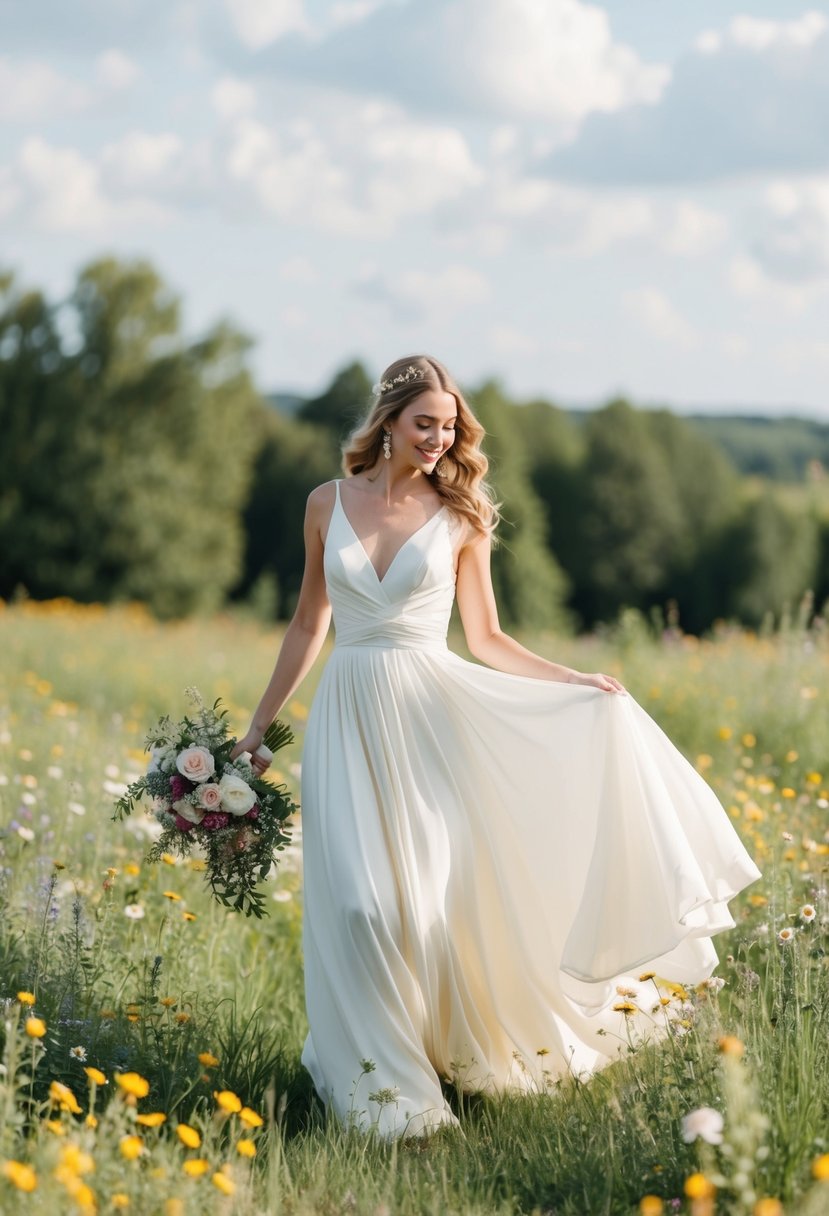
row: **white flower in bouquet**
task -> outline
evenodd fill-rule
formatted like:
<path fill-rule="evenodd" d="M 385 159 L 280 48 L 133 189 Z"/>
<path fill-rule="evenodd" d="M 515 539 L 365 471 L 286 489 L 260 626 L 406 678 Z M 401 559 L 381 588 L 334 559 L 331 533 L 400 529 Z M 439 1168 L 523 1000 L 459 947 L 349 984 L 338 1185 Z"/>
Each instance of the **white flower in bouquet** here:
<path fill-rule="evenodd" d="M 222 795 L 221 790 L 218 784 L 212 782 L 208 782 L 197 787 L 195 794 L 198 805 L 206 811 L 216 812 L 220 810 L 222 801 Z"/>
<path fill-rule="evenodd" d="M 220 791 L 222 808 L 227 812 L 236 816 L 242 816 L 252 809 L 256 801 L 256 795 L 252 788 L 239 776 L 233 773 L 226 773 L 221 779 L 218 786 Z"/>
<path fill-rule="evenodd" d="M 151 758 L 150 763 L 147 769 L 148 773 L 159 772 L 157 771 L 168 772 L 172 769 L 174 764 L 175 750 L 173 746 L 169 744 L 164 744 L 151 748 Z"/>
<path fill-rule="evenodd" d="M 200 823 L 204 817 L 205 813 L 203 807 L 194 805 L 188 798 L 177 799 L 173 804 L 173 809 L 177 815 L 191 823 L 196 825 Z"/>
<path fill-rule="evenodd" d="M 176 761 L 176 767 L 183 776 L 195 784 L 206 780 L 215 773 L 215 764 L 213 756 L 207 748 L 193 746 L 185 749 L 178 754 Z"/>

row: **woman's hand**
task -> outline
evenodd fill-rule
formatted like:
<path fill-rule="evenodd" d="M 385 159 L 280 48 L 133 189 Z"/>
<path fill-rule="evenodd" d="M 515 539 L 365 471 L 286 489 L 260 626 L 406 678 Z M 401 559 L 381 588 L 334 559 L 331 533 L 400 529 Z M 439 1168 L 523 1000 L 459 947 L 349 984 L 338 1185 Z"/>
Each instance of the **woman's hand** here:
<path fill-rule="evenodd" d="M 261 777 L 269 766 L 273 758 L 272 754 L 256 754 L 262 744 L 263 732 L 251 729 L 242 738 L 238 740 L 231 753 L 230 759 L 234 760 L 244 752 L 250 753 L 252 766 L 257 775 Z"/>
<path fill-rule="evenodd" d="M 595 687 L 604 691 L 613 692 L 619 692 L 627 695 L 627 691 L 617 678 L 599 672 L 591 673 L 585 673 L 574 670 L 567 681 L 571 683 Z"/>

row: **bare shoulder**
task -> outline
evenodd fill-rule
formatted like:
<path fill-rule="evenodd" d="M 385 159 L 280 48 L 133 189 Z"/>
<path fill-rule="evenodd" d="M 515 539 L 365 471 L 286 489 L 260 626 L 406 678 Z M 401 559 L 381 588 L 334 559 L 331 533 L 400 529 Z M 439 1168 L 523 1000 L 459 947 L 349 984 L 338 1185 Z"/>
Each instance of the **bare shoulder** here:
<path fill-rule="evenodd" d="M 336 492 L 336 480 L 332 480 L 315 487 L 309 494 L 307 500 L 307 507 L 309 515 L 313 517 L 319 517 L 325 519 L 333 508 Z"/>

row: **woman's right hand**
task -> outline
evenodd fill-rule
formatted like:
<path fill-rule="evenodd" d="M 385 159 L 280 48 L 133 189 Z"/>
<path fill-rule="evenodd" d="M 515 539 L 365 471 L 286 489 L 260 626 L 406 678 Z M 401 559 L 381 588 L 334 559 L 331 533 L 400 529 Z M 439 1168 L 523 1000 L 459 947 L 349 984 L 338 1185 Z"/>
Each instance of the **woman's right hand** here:
<path fill-rule="evenodd" d="M 257 750 L 262 743 L 264 732 L 251 729 L 237 741 L 231 753 L 230 759 L 234 760 L 244 752 L 250 753 L 252 765 L 258 776 L 262 776 L 271 763 L 272 757 L 268 758 L 262 755 L 257 755 Z"/>

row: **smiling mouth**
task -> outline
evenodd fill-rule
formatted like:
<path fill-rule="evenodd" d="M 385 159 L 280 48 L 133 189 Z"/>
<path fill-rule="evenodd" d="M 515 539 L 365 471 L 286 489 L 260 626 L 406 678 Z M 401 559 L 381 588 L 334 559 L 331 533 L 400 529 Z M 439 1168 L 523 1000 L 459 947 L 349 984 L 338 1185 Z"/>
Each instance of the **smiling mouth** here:
<path fill-rule="evenodd" d="M 418 446 L 417 450 L 428 460 L 436 460 L 441 454 L 441 449 L 428 450 Z"/>

